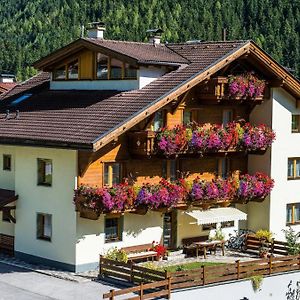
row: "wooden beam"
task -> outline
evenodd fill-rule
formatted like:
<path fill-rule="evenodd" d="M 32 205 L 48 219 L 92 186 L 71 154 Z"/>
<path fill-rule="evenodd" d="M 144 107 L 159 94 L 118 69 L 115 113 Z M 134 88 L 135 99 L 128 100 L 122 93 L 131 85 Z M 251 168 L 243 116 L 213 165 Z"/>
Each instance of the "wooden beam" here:
<path fill-rule="evenodd" d="M 174 114 L 180 106 L 181 105 L 185 102 L 191 93 L 192 89 L 189 90 L 185 93 L 181 99 L 180 101 L 179 99 L 173 108 L 171 112 L 174 116 Z"/>
<path fill-rule="evenodd" d="M 109 134 L 97 139 L 93 143 L 93 147 L 94 151 L 96 151 L 104 146 L 109 143 L 114 135 L 120 135 L 122 134 L 132 127 L 137 124 L 151 114 L 155 112 L 172 101 L 177 98 L 184 93 L 204 80 L 205 80 L 218 71 L 229 64 L 233 61 L 240 57 L 247 52 L 250 46 L 250 41 L 244 45 L 231 53 L 223 59 L 204 71 L 200 71 L 197 76 L 192 77 L 188 80 L 183 83 L 176 89 L 166 94 L 159 99 L 156 103 L 142 111 L 134 117 L 129 120 L 114 130 Z"/>

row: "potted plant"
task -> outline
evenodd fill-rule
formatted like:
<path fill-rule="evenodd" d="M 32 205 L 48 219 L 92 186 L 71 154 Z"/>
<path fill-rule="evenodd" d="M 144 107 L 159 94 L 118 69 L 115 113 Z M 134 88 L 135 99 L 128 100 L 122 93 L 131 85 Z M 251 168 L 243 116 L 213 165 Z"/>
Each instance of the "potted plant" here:
<path fill-rule="evenodd" d="M 158 261 L 162 260 L 165 256 L 167 252 L 167 248 L 160 244 L 155 242 L 155 241 L 152 242 L 152 246 L 151 250 L 157 252 L 156 260 Z"/>

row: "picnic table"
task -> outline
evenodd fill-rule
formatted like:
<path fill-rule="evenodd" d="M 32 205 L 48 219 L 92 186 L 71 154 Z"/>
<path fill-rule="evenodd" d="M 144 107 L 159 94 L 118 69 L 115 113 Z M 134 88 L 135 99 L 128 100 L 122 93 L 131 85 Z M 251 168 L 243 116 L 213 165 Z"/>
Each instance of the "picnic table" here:
<path fill-rule="evenodd" d="M 200 249 L 202 250 L 203 248 L 204 256 L 205 260 L 207 257 L 207 250 L 213 250 L 215 254 L 216 250 L 216 248 L 219 247 L 222 249 L 222 254 L 224 257 L 225 253 L 225 241 L 223 240 L 221 241 L 215 240 L 213 241 L 208 241 L 194 242 L 194 243 L 196 246 L 196 255 L 198 258 L 198 254 Z"/>

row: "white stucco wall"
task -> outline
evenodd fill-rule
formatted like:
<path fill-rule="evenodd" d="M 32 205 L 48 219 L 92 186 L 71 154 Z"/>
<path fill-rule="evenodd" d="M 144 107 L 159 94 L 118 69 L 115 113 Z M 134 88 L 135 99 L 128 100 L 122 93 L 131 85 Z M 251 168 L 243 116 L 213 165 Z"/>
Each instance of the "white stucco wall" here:
<path fill-rule="evenodd" d="M 300 109 L 296 107 L 296 102 L 294 98 L 284 90 L 279 88 L 274 90 L 273 95 L 272 120 L 272 126 L 276 133 L 276 140 L 272 146 L 271 167 L 271 176 L 275 181 L 275 186 L 271 195 L 270 210 L 270 230 L 275 233 L 277 238 L 281 240 L 283 239 L 284 235 L 282 231 L 285 227 L 286 221 L 286 204 L 291 203 L 300 202 L 300 180 L 287 180 L 287 175 L 288 157 L 300 157 L 300 133 L 292 133 L 291 131 L 292 113 L 300 114 Z M 297 232 L 300 230 L 300 226 L 292 226 Z"/>
<path fill-rule="evenodd" d="M 9 189 L 14 190 L 15 188 L 15 147 L 11 146 L 0 145 L 0 188 L 5 189 Z M 0 233 L 6 234 L 9 235 L 14 235 L 14 223 L 7 222 L 3 222 L 2 219 L 2 212 L 0 212 Z M 4 154 L 11 155 L 11 169 L 10 171 L 6 170 L 3 170 L 3 156 Z M 15 203 L 12 203 L 11 206 L 15 205 Z"/>
<path fill-rule="evenodd" d="M 99 258 L 99 254 L 105 254 L 110 248 L 117 247 L 119 248 L 128 246 L 146 244 L 152 243 L 152 241 L 160 242 L 162 237 L 163 225 L 163 221 L 162 214 L 158 212 L 148 212 L 146 215 L 142 215 L 126 213 L 124 217 L 123 236 L 123 240 L 119 242 L 105 243 L 104 224 L 104 215 L 100 216 L 99 220 L 90 220 L 78 217 L 77 220 L 77 233 L 76 256 L 76 264 L 79 265 L 89 264 L 98 262 Z"/>
<path fill-rule="evenodd" d="M 266 299 L 275 300 L 288 300 L 297 299 L 296 297 L 288 298 L 286 294 L 290 291 L 288 286 L 290 283 L 290 289 L 296 296 L 297 290 L 297 283 L 299 282 L 300 272 L 294 272 L 292 273 L 288 273 L 266 277 L 263 280 L 261 287 L 258 291 L 254 291 L 251 280 L 233 281 L 228 283 L 212 285 L 207 287 L 201 287 L 172 292 L 171 297 L 172 300 L 186 299 L 193 300 L 204 299 L 211 300 L 215 299 L 230 300 L 268 300 Z"/>
<path fill-rule="evenodd" d="M 77 171 L 77 151 L 27 147 L 16 147 L 15 150 L 15 185 L 16 191 L 19 196 L 16 212 L 15 239 L 15 251 L 31 255 L 69 264 L 75 264 L 76 223 L 76 215 L 72 201 Z M 53 164 L 53 172 L 52 187 L 37 186 L 37 158 L 51 159 Z M 38 212 L 43 213 L 52 214 L 52 242 L 36 239 L 36 220 Z"/>
<path fill-rule="evenodd" d="M 162 67 L 154 67 L 150 66 L 148 67 L 140 67 L 138 75 L 139 77 L 139 86 L 140 90 L 142 88 L 156 79 L 162 76 L 166 73 L 166 68 Z"/>

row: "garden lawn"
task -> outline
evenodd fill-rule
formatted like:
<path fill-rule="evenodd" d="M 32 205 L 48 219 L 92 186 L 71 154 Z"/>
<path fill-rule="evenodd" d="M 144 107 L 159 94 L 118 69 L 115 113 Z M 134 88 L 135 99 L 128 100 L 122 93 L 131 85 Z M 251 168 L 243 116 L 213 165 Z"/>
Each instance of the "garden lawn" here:
<path fill-rule="evenodd" d="M 188 263 L 184 264 L 167 266 L 163 268 L 165 270 L 169 272 L 181 271 L 190 270 L 194 269 L 201 268 L 201 266 L 211 266 L 222 265 L 225 263 L 209 262 L 191 262 L 193 263 Z"/>

